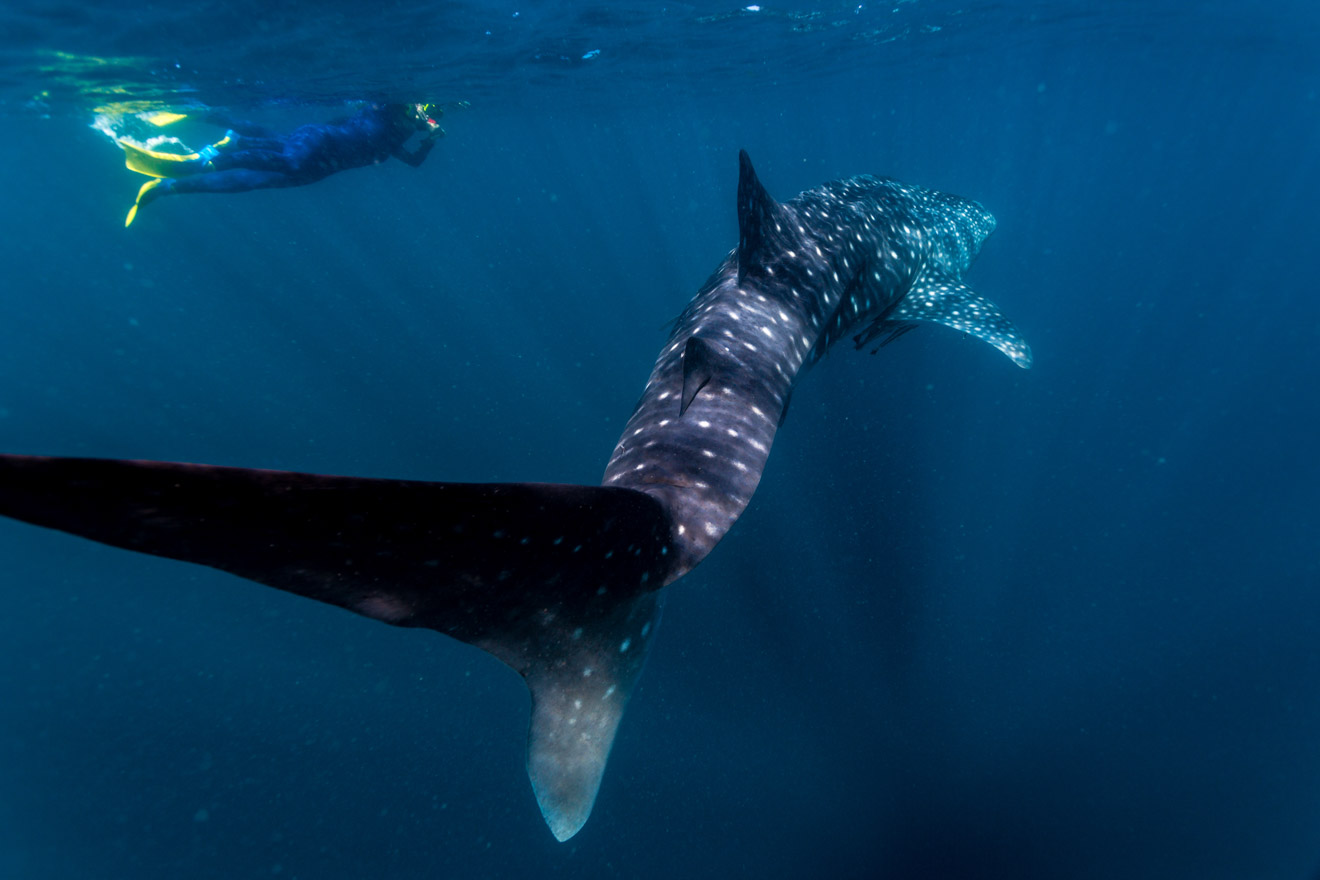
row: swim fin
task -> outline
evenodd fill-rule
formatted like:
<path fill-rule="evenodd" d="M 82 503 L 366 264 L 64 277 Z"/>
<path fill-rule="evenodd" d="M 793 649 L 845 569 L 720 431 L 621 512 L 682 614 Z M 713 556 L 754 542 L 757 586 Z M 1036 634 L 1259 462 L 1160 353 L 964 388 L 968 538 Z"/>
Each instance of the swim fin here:
<path fill-rule="evenodd" d="M 162 181 L 158 178 L 153 178 L 142 185 L 139 190 L 133 206 L 131 206 L 125 220 L 125 229 L 132 225 L 141 206 L 152 201 L 161 194 L 153 192 Z"/>
<path fill-rule="evenodd" d="M 120 147 L 124 150 L 126 167 L 135 172 L 158 178 L 171 178 L 185 176 L 206 171 L 210 159 L 214 157 L 215 151 L 229 143 L 231 137 L 227 136 L 198 152 L 178 153 L 151 149 L 139 146 L 127 140 L 118 141 Z"/>
<path fill-rule="evenodd" d="M 148 113 L 140 114 L 140 118 L 149 123 L 157 127 L 164 127 L 186 118 L 187 114 L 182 114 L 169 111 L 158 111 Z"/>

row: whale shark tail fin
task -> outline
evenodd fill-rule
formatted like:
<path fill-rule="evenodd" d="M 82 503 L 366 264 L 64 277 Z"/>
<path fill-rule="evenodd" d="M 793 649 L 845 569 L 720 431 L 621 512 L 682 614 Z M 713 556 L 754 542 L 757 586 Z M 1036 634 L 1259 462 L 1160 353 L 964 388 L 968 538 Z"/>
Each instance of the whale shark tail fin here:
<path fill-rule="evenodd" d="M 592 808 L 618 723 L 643 664 L 660 613 L 657 594 L 671 563 L 669 515 L 650 495 L 628 489 L 544 484 L 465 484 L 355 478 L 156 462 L 4 456 L 0 456 L 0 514 L 143 553 L 201 564 L 399 626 L 430 628 L 484 649 L 521 673 L 531 692 L 533 705 L 528 746 L 528 771 L 543 814 L 555 837 L 565 841 L 581 828 Z"/>

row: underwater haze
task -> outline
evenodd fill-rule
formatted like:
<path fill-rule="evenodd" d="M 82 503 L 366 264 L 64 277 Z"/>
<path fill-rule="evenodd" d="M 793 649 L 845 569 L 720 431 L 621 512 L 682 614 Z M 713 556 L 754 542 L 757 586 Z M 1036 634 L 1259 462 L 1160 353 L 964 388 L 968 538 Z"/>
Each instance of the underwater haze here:
<path fill-rule="evenodd" d="M 597 483 L 674 318 L 739 238 L 735 205 L 740 147 L 779 200 L 832 179 L 870 172 L 977 200 L 999 221 L 966 281 L 1009 314 L 1036 354 L 1029 372 L 968 336 L 926 325 L 872 355 L 841 344 L 801 381 L 755 499 L 709 560 L 667 591 L 665 618 L 616 740 L 591 821 L 563 845 L 547 832 L 524 772 L 528 695 L 517 675 L 487 654 L 429 631 L 398 629 L 206 568 L 130 553 L 4 519 L 0 530 L 0 878 L 631 878 L 732 877 L 1312 880 L 1320 875 L 1320 306 L 1316 291 L 1320 147 L 1320 13 L 1313 3 L 858 1 L 798 5 L 628 2 L 79 4 L 17 0 L 0 12 L 0 303 L 0 452 L 164 460 L 422 480 Z M 420 169 L 385 162 L 299 188 L 160 199 L 125 230 L 123 216 L 143 180 L 93 122 L 108 109 L 218 108 L 283 129 L 332 118 L 355 100 L 452 102 L 444 137 Z"/>

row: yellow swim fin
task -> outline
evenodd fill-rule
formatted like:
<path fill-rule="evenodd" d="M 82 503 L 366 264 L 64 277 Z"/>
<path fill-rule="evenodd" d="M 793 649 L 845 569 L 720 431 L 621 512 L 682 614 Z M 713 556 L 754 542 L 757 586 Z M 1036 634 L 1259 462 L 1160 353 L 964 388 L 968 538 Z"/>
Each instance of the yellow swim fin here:
<path fill-rule="evenodd" d="M 140 188 L 134 203 L 129 210 L 125 222 L 125 228 L 131 226 L 134 221 L 145 196 L 160 184 L 160 179 L 152 179 L 143 184 Z M 152 200 L 148 197 L 148 201 Z"/>
<path fill-rule="evenodd" d="M 160 178 L 184 176 L 204 170 L 204 163 L 200 154 L 195 152 L 175 153 L 153 150 L 139 147 L 127 141 L 120 140 L 119 144 L 126 156 L 126 167 L 136 172 L 153 177 Z"/>
<path fill-rule="evenodd" d="M 147 122 L 157 127 L 164 127 L 173 123 L 187 118 L 187 114 L 182 114 L 169 111 L 157 111 L 140 115 Z"/>
<path fill-rule="evenodd" d="M 155 150 L 142 147 L 127 140 L 118 141 L 119 146 L 124 150 L 126 167 L 136 172 L 149 176 L 161 178 L 186 176 L 208 170 L 207 163 L 218 154 L 218 149 L 228 144 L 231 139 L 228 135 L 198 152 L 189 151 L 180 153 Z M 186 146 L 179 144 L 182 149 L 189 150 Z"/>

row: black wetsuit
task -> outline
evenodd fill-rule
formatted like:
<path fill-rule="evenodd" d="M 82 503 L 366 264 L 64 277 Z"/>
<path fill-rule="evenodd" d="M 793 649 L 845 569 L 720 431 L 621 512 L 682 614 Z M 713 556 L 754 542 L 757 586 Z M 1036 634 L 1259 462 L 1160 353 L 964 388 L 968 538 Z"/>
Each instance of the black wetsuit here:
<path fill-rule="evenodd" d="M 416 168 L 424 161 L 435 141 L 425 138 L 413 152 L 403 147 L 411 136 L 429 127 L 415 115 L 413 105 L 391 104 L 371 104 L 354 116 L 325 123 L 303 125 L 282 138 L 256 125 L 223 121 L 231 130 L 229 139 L 201 173 L 162 180 L 159 195 L 204 192 L 241 192 L 255 189 L 299 186 L 314 183 L 338 171 L 379 163 L 394 157 Z"/>

